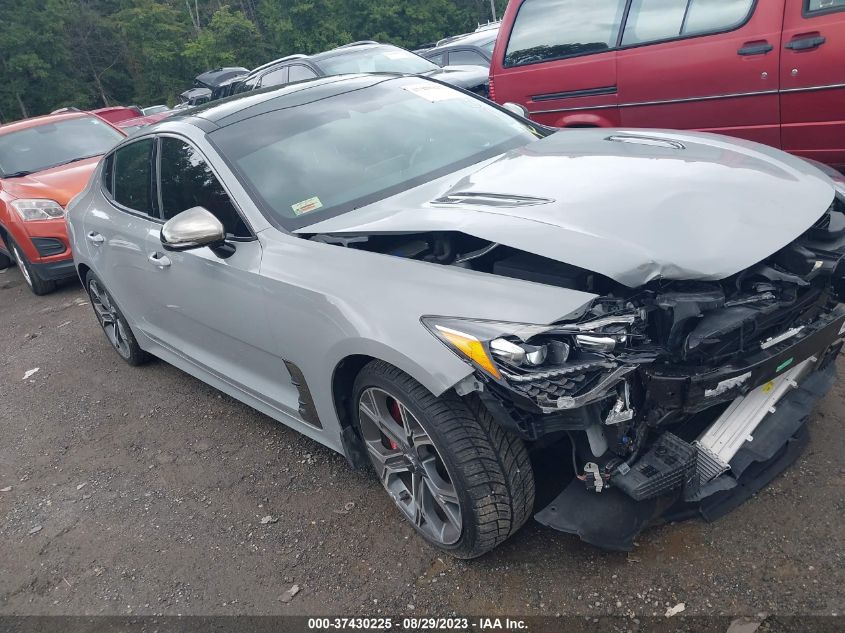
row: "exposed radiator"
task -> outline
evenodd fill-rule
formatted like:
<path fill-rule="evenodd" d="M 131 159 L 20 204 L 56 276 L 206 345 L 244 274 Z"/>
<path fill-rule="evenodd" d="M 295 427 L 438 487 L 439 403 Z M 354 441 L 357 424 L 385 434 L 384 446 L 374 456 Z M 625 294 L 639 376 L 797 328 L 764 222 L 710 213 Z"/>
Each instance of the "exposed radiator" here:
<path fill-rule="evenodd" d="M 694 443 L 707 451 L 706 456 L 715 461 L 715 465 L 726 470 L 730 461 L 744 444 L 753 440 L 752 434 L 767 414 L 774 412 L 776 404 L 789 390 L 798 386 L 798 382 L 810 371 L 817 359 L 812 356 L 781 376 L 747 394 L 734 400 L 721 416 Z"/>

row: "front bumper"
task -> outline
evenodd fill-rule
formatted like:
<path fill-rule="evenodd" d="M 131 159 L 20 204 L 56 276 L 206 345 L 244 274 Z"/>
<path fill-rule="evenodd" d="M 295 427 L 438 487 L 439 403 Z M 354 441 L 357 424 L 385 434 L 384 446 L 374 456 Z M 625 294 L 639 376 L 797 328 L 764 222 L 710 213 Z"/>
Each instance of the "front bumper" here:
<path fill-rule="evenodd" d="M 45 281 L 62 280 L 76 277 L 76 271 L 73 258 L 56 261 L 50 261 L 39 263 L 30 263 L 31 267 L 35 270 L 38 276 Z"/>
<path fill-rule="evenodd" d="M 808 439 L 806 423 L 814 404 L 826 394 L 836 379 L 835 359 L 842 347 L 845 330 L 845 306 L 839 305 L 800 329 L 759 345 L 755 352 L 720 368 L 686 367 L 672 364 L 644 363 L 626 373 L 618 371 L 624 364 L 604 369 L 608 377 L 619 373 L 615 385 L 597 380 L 589 405 L 556 411 L 532 409 L 530 401 L 509 399 L 503 390 L 486 389 L 479 395 L 498 422 L 531 441 L 561 431 L 586 431 L 593 457 L 581 451 L 597 476 L 591 480 L 587 473 L 569 483 L 560 495 L 536 515 L 538 522 L 607 549 L 631 550 L 634 538 L 649 525 L 696 515 L 712 520 L 738 506 L 795 461 Z M 617 399 L 623 381 L 641 394 L 636 413 L 646 440 L 640 450 L 622 456 L 605 444 L 604 453 L 593 450 L 596 433 L 610 438 L 619 427 L 606 416 L 610 405 Z M 733 434 L 732 449 L 717 455 L 706 431 L 717 428 L 720 421 L 727 425 L 724 438 Z M 730 417 L 743 401 L 743 416 Z M 778 399 L 760 397 L 772 390 Z M 604 487 L 593 485 L 600 476 Z"/>
<path fill-rule="evenodd" d="M 645 528 L 665 522 L 697 517 L 712 521 L 730 512 L 764 487 L 797 459 L 809 440 L 807 421 L 814 406 L 829 390 L 836 381 L 835 355 L 840 350 L 837 344 L 829 354 L 821 358 L 816 369 L 779 401 L 774 411 L 766 416 L 754 432 L 753 441 L 746 442 L 729 462 L 730 469 L 710 482 L 706 497 L 691 501 L 687 500 L 684 488 L 679 488 L 653 498 L 637 501 L 618 488 L 611 487 L 600 493 L 589 491 L 581 480 L 575 479 L 549 504 L 534 516 L 542 524 L 560 531 L 577 535 L 584 541 L 605 549 L 627 551 L 633 550 L 635 537 Z"/>

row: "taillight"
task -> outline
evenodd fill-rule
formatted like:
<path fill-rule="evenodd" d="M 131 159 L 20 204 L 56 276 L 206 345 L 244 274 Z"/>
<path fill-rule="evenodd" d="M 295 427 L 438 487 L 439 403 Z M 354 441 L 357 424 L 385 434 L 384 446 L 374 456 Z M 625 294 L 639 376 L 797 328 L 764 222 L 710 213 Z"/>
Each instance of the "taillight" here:
<path fill-rule="evenodd" d="M 488 91 L 488 98 L 492 101 L 496 101 L 495 95 L 494 84 L 494 80 L 492 75 L 489 76 Z"/>

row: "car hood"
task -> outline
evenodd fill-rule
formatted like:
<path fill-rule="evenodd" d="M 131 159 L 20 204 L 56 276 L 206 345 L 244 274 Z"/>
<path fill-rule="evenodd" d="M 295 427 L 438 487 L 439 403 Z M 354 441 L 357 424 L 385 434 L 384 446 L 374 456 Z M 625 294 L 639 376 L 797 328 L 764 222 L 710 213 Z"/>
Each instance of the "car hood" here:
<path fill-rule="evenodd" d="M 709 134 L 643 130 L 563 130 L 503 155 L 352 212 L 300 229 L 299 233 L 359 234 L 458 231 L 600 273 L 632 288 L 657 279 L 716 280 L 730 276 L 770 256 L 807 230 L 827 210 L 836 194 L 831 180 L 807 162 L 766 146 Z"/>
<path fill-rule="evenodd" d="M 96 156 L 91 158 L 46 170 L 17 178 L 6 179 L 2 181 L 2 189 L 17 198 L 41 198 L 54 200 L 64 206 L 85 187 L 100 158 Z"/>
<path fill-rule="evenodd" d="M 449 84 L 464 88 L 473 88 L 485 84 L 489 78 L 489 70 L 480 66 L 448 66 L 431 71 L 425 76 L 442 81 Z"/>

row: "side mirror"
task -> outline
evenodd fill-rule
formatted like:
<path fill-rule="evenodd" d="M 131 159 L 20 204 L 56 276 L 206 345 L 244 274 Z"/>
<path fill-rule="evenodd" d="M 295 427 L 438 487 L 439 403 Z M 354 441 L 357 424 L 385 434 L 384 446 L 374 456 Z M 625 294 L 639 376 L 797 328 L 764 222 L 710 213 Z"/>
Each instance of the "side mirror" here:
<path fill-rule="evenodd" d="M 221 222 L 204 207 L 194 207 L 176 215 L 165 223 L 159 236 L 164 250 L 181 252 L 207 246 L 212 247 L 224 246 L 225 231 Z"/>
<path fill-rule="evenodd" d="M 523 105 L 511 102 L 508 102 L 502 105 L 503 108 L 526 119 L 530 117 L 530 113 Z"/>

